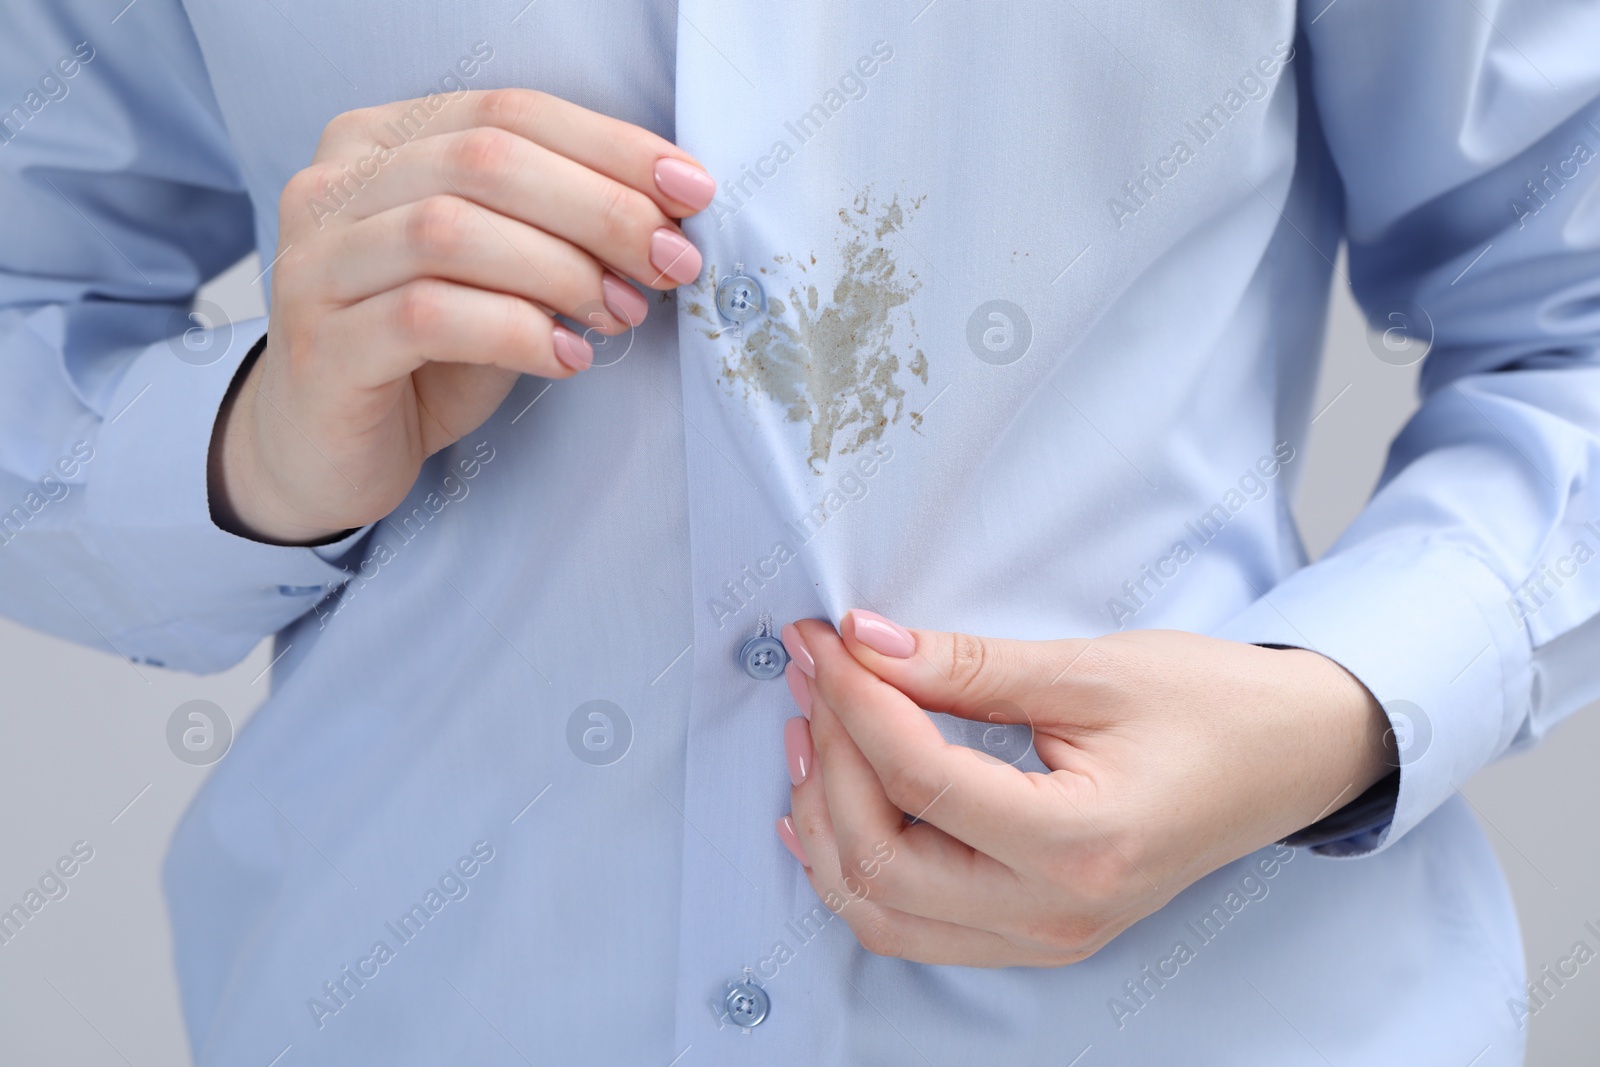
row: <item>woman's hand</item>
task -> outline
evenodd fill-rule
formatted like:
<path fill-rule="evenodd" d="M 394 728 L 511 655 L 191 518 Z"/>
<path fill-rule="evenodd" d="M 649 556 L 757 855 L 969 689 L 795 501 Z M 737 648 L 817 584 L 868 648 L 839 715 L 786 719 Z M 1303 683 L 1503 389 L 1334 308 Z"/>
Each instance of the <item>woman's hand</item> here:
<path fill-rule="evenodd" d="M 664 290 L 698 277 L 702 259 L 673 222 L 708 205 L 716 185 L 694 159 L 653 133 L 542 93 L 510 89 L 456 93 L 344 113 L 328 124 L 312 163 L 289 180 L 282 194 L 268 343 L 217 422 L 210 464 L 213 512 L 224 527 L 265 542 L 310 543 L 386 515 L 406 496 L 425 458 L 476 428 L 497 408 L 522 373 L 565 379 L 591 365 L 593 349 L 586 338 L 555 322 L 556 312 L 607 336 L 643 322 L 649 301 L 625 280 Z"/>
<path fill-rule="evenodd" d="M 825 623 L 807 619 L 784 629 L 790 687 L 809 720 L 793 719 L 784 732 L 793 787 L 791 819 L 779 820 L 778 833 L 803 862 L 814 889 L 870 952 L 922 962 L 979 966 L 1058 966 L 1086 958 L 1202 876 L 1298 830 L 1357 797 L 1395 765 L 1387 718 L 1367 690 L 1341 667 L 1312 651 L 1267 649 L 1174 631 L 1127 631 L 1090 640 L 1020 642 L 905 629 L 870 612 L 853 611 L 842 620 L 842 637 Z M 987 722 L 1029 724 L 1035 751 L 1051 773 L 1026 772 L 978 750 L 946 743 L 922 707 Z"/>

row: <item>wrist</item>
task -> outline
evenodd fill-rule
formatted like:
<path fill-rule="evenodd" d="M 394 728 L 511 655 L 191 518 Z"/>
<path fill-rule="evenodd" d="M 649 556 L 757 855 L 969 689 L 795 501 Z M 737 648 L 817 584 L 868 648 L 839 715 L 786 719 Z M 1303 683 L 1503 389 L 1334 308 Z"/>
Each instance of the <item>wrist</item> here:
<path fill-rule="evenodd" d="M 1318 708 L 1326 743 L 1328 781 L 1337 782 L 1336 792 L 1304 817 L 1300 827 L 1308 827 L 1343 809 L 1387 777 L 1399 765 L 1394 735 L 1382 706 L 1361 681 L 1334 660 L 1313 651 L 1287 648 L 1283 653 L 1300 658 L 1301 668 L 1317 696 L 1313 705 Z"/>
<path fill-rule="evenodd" d="M 208 459 L 208 499 L 212 521 L 222 530 L 258 542 L 277 545 L 306 546 L 333 541 L 346 534 L 345 530 L 305 524 L 292 517 L 292 511 L 272 489 L 271 480 L 259 464 L 260 427 L 256 418 L 262 362 L 259 358 L 267 342 L 265 334 L 243 361 L 221 405 L 214 425 Z"/>

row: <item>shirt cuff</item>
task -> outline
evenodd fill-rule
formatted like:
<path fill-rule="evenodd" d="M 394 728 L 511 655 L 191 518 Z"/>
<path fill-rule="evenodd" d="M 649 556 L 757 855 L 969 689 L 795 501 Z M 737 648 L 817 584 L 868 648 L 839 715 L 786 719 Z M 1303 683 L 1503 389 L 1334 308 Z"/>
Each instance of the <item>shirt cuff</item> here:
<path fill-rule="evenodd" d="M 353 530 L 345 536 L 334 542 L 310 546 L 313 552 L 324 561 L 337 566 L 343 558 L 357 546 L 377 524 L 373 523 Z"/>
<path fill-rule="evenodd" d="M 1350 836 L 1306 844 L 1327 856 L 1361 856 L 1387 847 L 1421 821 L 1509 744 L 1530 700 L 1531 644 L 1508 607 L 1512 592 L 1479 558 L 1463 550 L 1440 542 L 1390 541 L 1355 545 L 1294 573 L 1213 632 L 1213 636 L 1254 644 L 1279 644 L 1316 651 L 1340 664 L 1366 686 L 1383 706 L 1396 740 L 1399 784 L 1388 824 L 1373 819 L 1375 801 L 1364 793 L 1369 808 L 1350 827 Z"/>
<path fill-rule="evenodd" d="M 345 581 L 345 573 L 331 563 L 366 533 L 365 528 L 321 549 L 267 545 L 223 531 L 212 522 L 206 475 L 212 432 L 223 398 L 246 355 L 265 332 L 265 318 L 214 330 L 212 342 L 225 349 L 219 358 L 203 365 L 191 362 L 193 350 L 176 342 L 152 345 L 134 361 L 117 388 L 97 440 L 93 480 L 87 499 L 89 529 L 96 549 L 145 603 L 147 623 L 117 637 L 116 646 L 135 660 L 199 671 L 219 670 L 238 662 L 263 638 L 288 624 Z"/>

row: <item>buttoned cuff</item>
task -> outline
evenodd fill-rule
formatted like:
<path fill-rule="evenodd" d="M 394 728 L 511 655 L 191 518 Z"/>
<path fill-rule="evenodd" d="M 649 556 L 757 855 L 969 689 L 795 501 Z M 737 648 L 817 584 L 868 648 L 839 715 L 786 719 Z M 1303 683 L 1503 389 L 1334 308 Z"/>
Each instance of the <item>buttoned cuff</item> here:
<path fill-rule="evenodd" d="M 373 523 L 353 530 L 337 541 L 309 547 L 317 556 L 326 562 L 338 566 L 341 560 L 357 546 L 377 524 Z"/>
<path fill-rule="evenodd" d="M 266 320 L 258 319 L 210 332 L 210 343 L 226 349 L 218 359 L 202 366 L 189 361 L 194 351 L 177 340 L 149 347 L 134 361 L 118 387 L 96 441 L 87 517 L 95 548 L 122 577 L 142 603 L 147 624 L 118 636 L 115 645 L 133 658 L 200 671 L 220 670 L 242 659 L 260 639 L 284 627 L 343 582 L 346 574 L 330 562 L 347 552 L 365 533 L 363 529 L 320 549 L 266 545 L 221 530 L 211 519 L 206 472 L 213 426 L 231 382 L 254 343 L 264 335 Z"/>
<path fill-rule="evenodd" d="M 1391 541 L 1355 545 L 1293 574 L 1213 632 L 1214 636 L 1248 643 L 1285 645 L 1315 651 L 1342 665 L 1374 694 L 1388 715 L 1398 748 L 1399 786 L 1388 821 L 1369 809 L 1345 837 L 1311 845 L 1318 853 L 1345 858 L 1384 849 L 1428 815 L 1510 743 L 1530 698 L 1531 645 L 1508 606 L 1512 591 L 1476 556 L 1444 543 Z"/>

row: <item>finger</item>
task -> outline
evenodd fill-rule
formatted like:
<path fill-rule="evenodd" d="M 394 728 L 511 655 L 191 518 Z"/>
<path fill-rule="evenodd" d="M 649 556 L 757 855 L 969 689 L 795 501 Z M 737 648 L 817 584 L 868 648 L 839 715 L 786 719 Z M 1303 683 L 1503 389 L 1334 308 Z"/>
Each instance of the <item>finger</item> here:
<path fill-rule="evenodd" d="M 910 630 L 873 612 L 855 609 L 846 613 L 839 630 L 846 647 L 860 664 L 924 708 L 982 721 L 1031 724 L 1030 713 L 1024 708 L 1042 704 L 1033 697 L 1054 684 L 1067 680 L 1076 661 L 1091 646 L 1088 640 L 1018 641 L 927 630 Z"/>
<path fill-rule="evenodd" d="M 373 297 L 328 316 L 325 339 L 327 350 L 373 353 L 364 360 L 335 361 L 332 369 L 347 374 L 353 386 L 374 389 L 395 381 L 430 362 L 489 365 L 548 378 L 567 378 L 592 360 L 592 346 L 526 300 L 434 279 L 421 279 Z"/>
<path fill-rule="evenodd" d="M 789 821 L 811 866 L 805 868 L 808 880 L 827 909 L 844 919 L 862 946 L 875 954 L 923 963 L 985 967 L 1018 966 L 1056 966 L 1072 961 L 1059 954 L 1028 949 L 1013 944 L 993 933 L 896 911 L 873 900 L 872 879 L 862 877 L 859 872 L 847 875 L 841 868 L 819 771 L 794 790 L 794 809 Z"/>
<path fill-rule="evenodd" d="M 891 802 L 902 811 L 933 824 L 968 845 L 1015 869 L 1023 867 L 1028 856 L 1058 840 L 1060 827 L 1050 818 L 1057 804 L 1021 771 L 967 748 L 946 743 L 929 717 L 902 693 L 864 668 L 851 656 L 831 626 L 813 619 L 794 624 L 815 663 L 817 694 L 835 714 L 877 776 Z"/>
<path fill-rule="evenodd" d="M 925 822 L 907 825 L 900 809 L 888 798 L 878 777 L 820 693 L 813 693 L 808 749 L 815 749 L 814 766 L 819 770 L 842 872 L 871 882 L 874 899 L 898 911 L 997 933 L 1027 947 L 1043 949 L 1058 947 L 1041 941 L 1041 932 L 1052 933 L 1055 926 L 1045 905 L 1009 868 Z M 791 720 L 804 728 L 805 719 Z"/>
<path fill-rule="evenodd" d="M 698 277 L 702 258 L 673 223 L 648 196 L 539 145 L 498 128 L 480 127 L 423 139 L 403 147 L 379 177 L 356 190 L 338 207 L 337 218 L 346 222 L 369 217 L 412 202 L 443 195 L 459 196 L 569 241 L 625 275 L 656 288 L 670 288 Z M 315 165 L 296 175 L 291 184 L 318 187 L 328 168 Z M 321 214 L 316 221 L 321 229 L 329 218 Z"/>
<path fill-rule="evenodd" d="M 669 141 L 641 127 L 535 90 L 513 88 L 443 94 L 352 111 L 336 117 L 326 128 L 316 159 L 365 159 L 380 145 L 391 149 L 415 140 L 482 127 L 503 129 L 542 146 L 650 197 L 664 213 L 677 219 L 705 209 L 715 192 L 715 183 L 695 158 Z M 659 164 L 662 159 L 674 161 L 664 168 Z"/>
<path fill-rule="evenodd" d="M 795 768 L 793 735 L 799 735 L 814 767 L 826 766 L 828 772 L 822 779 L 829 811 L 840 813 L 833 821 L 835 838 L 845 859 L 841 865 L 845 870 L 865 869 L 882 859 L 884 852 L 893 853 L 906 825 L 903 811 L 889 798 L 875 772 L 844 729 L 837 716 L 816 691 L 816 682 L 800 677 L 811 691 L 812 716 L 808 727 L 804 718 L 786 732 L 786 747 L 790 752 L 791 773 Z"/>
<path fill-rule="evenodd" d="M 330 249 L 312 283 L 325 300 L 346 306 L 419 278 L 431 277 L 520 296 L 606 334 L 617 334 L 643 321 L 649 302 L 627 283 L 605 271 L 592 257 L 557 237 L 453 195 L 434 197 L 400 206 L 341 229 L 328 237 Z"/>
<path fill-rule="evenodd" d="M 411 380 L 415 395 L 418 427 L 423 452 L 429 455 L 459 440 L 478 426 L 497 409 L 521 377 L 520 373 L 499 367 L 431 361 L 412 372 Z"/>

